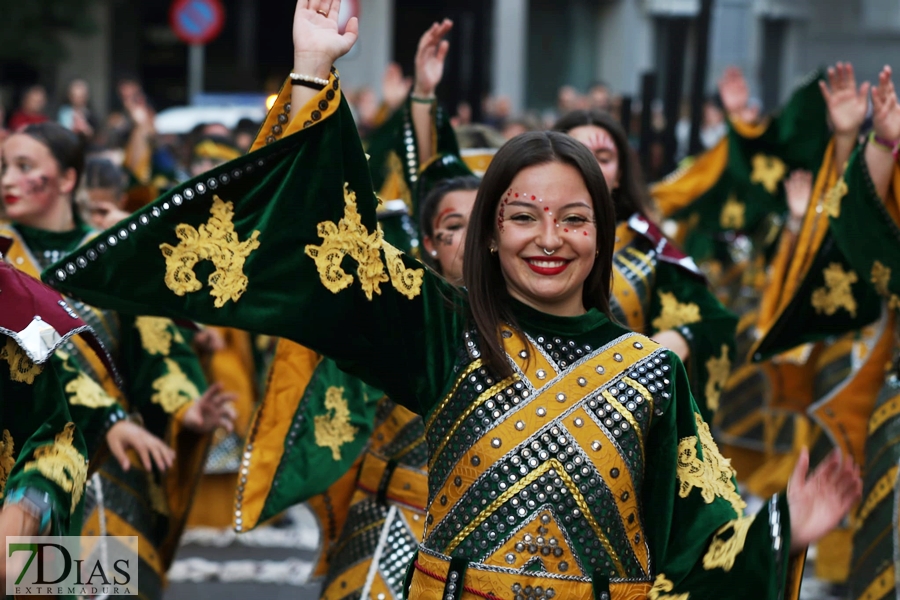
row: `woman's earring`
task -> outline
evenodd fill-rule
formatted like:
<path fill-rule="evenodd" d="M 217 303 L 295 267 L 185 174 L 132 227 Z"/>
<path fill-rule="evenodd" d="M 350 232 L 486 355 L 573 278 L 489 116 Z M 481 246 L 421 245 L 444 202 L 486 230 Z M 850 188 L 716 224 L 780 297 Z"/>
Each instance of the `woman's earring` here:
<path fill-rule="evenodd" d="M 437 250 L 432 250 L 430 253 L 432 257 L 437 258 L 438 254 Z"/>
<path fill-rule="evenodd" d="M 492 246 L 491 245 L 490 249 L 489 249 L 491 254 L 496 254 L 498 250 L 496 247 Z"/>

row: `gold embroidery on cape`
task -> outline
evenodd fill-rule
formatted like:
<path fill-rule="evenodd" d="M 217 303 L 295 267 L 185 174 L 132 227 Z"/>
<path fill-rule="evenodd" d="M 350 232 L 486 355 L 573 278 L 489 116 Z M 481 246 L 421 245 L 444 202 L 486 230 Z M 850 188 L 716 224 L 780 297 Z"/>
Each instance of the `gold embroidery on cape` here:
<path fill-rule="evenodd" d="M 702 321 L 698 305 L 694 303 L 679 303 L 674 294 L 667 292 L 660 292 L 661 310 L 660 315 L 652 322 L 652 326 L 658 331 L 664 331 L 685 325 L 696 323 Z"/>
<path fill-rule="evenodd" d="M 705 389 L 705 396 L 708 408 L 713 411 L 717 410 L 719 406 L 720 397 L 731 371 L 731 363 L 728 356 L 728 346 L 723 343 L 720 357 L 712 356 L 707 360 L 706 365 L 708 373 L 708 378 Z"/>
<path fill-rule="evenodd" d="M 104 408 L 115 404 L 116 400 L 105 391 L 100 385 L 84 372 L 79 372 L 77 377 L 66 385 L 65 390 L 69 403 L 78 406 L 84 406 L 90 408 Z"/>
<path fill-rule="evenodd" d="M 648 594 L 648 600 L 689 600 L 689 593 L 677 594 L 670 594 L 674 588 L 674 583 L 667 579 L 664 574 L 659 574 L 651 589 Z"/>
<path fill-rule="evenodd" d="M 337 224 L 331 221 L 325 221 L 318 224 L 317 230 L 324 243 L 318 246 L 310 244 L 306 246 L 305 253 L 315 261 L 322 284 L 335 295 L 348 287 L 354 282 L 353 276 L 345 272 L 341 266 L 344 257 L 348 256 L 357 262 L 357 273 L 363 290 L 368 300 L 372 300 L 375 293 L 381 295 L 381 284 L 389 282 L 403 295 L 411 299 L 420 295 L 424 269 L 407 269 L 400 259 L 400 251 L 383 242 L 383 235 L 380 230 L 370 233 L 362 222 L 357 209 L 356 195 L 346 183 L 344 187 L 345 207 L 344 215 Z M 385 272 L 385 266 L 381 258 L 382 247 L 385 251 L 390 277 Z"/>
<path fill-rule="evenodd" d="M 817 314 L 824 314 L 832 317 L 839 309 L 846 309 L 855 319 L 857 308 L 857 303 L 852 293 L 851 286 L 858 281 L 858 275 L 853 271 L 846 272 L 839 263 L 833 263 L 823 271 L 825 282 L 825 287 L 817 289 L 812 294 L 811 303 Z"/>
<path fill-rule="evenodd" d="M 0 349 L 0 359 L 6 360 L 9 365 L 11 379 L 16 382 L 24 383 L 29 385 L 33 384 L 35 379 L 42 371 L 43 366 L 35 364 L 13 338 L 7 337 L 6 346 Z"/>
<path fill-rule="evenodd" d="M 147 495 L 151 508 L 156 512 L 162 515 L 170 515 L 168 502 L 165 494 L 162 488 L 156 480 L 154 473 L 150 472 L 145 473 L 147 488 Z"/>
<path fill-rule="evenodd" d="M 750 179 L 752 183 L 759 183 L 763 185 L 768 193 L 773 194 L 777 192 L 778 185 L 784 178 L 787 172 L 787 169 L 784 162 L 779 158 L 762 154 L 758 154 L 753 157 L 752 162 L 753 170 Z"/>
<path fill-rule="evenodd" d="M 402 260 L 402 252 L 388 243 L 384 243 L 383 246 L 388 273 L 390 274 L 391 282 L 395 289 L 410 300 L 416 297 L 420 293 L 423 280 L 424 272 L 422 269 L 410 269 L 406 267 Z"/>
<path fill-rule="evenodd" d="M 694 488 L 699 489 L 702 497 L 706 504 L 711 504 L 717 496 L 730 502 L 736 513 L 741 516 L 746 505 L 740 497 L 733 483 L 734 471 L 729 460 L 723 457 L 713 439 L 709 427 L 699 414 L 694 414 L 698 435 L 679 440 L 676 476 L 679 482 L 679 497 L 686 498 Z M 698 456 L 698 443 L 703 456 Z"/>
<path fill-rule="evenodd" d="M 73 439 L 75 431 L 75 423 L 67 423 L 63 431 L 56 435 L 54 443 L 37 448 L 34 453 L 35 460 L 27 463 L 24 467 L 24 471 L 38 470 L 42 475 L 57 485 L 66 492 L 71 494 L 71 505 L 70 512 L 74 512 L 83 494 L 87 477 L 88 460 L 73 446 Z"/>
<path fill-rule="evenodd" d="M 166 358 L 165 362 L 168 373 L 156 379 L 152 384 L 152 388 L 155 392 L 151 398 L 152 402 L 159 404 L 165 412 L 170 414 L 174 413 L 185 404 L 199 397 L 200 393 L 196 386 L 181 369 L 176 361 Z"/>
<path fill-rule="evenodd" d="M 845 181 L 841 178 L 826 194 L 823 203 L 823 210 L 830 218 L 839 218 L 841 211 L 841 204 L 843 199 L 847 194 L 849 190 Z"/>
<path fill-rule="evenodd" d="M 314 420 L 315 426 L 315 438 L 317 446 L 331 449 L 333 460 L 337 461 L 341 460 L 341 447 L 354 440 L 358 429 L 350 424 L 350 413 L 347 402 L 343 397 L 344 388 L 334 387 L 329 387 L 326 392 L 325 407 L 328 412 L 322 415 L 315 416 Z"/>
<path fill-rule="evenodd" d="M 750 527 L 754 521 L 756 514 L 739 518 L 729 522 L 716 531 L 713 537 L 707 552 L 703 559 L 703 565 L 705 570 L 720 568 L 727 572 L 733 568 L 737 556 L 743 550 Z M 731 534 L 724 538 L 722 537 L 729 533 Z"/>
<path fill-rule="evenodd" d="M 210 295 L 215 298 L 214 307 L 221 308 L 229 301 L 237 302 L 247 289 L 248 279 L 243 272 L 245 260 L 261 244 L 258 240 L 259 231 L 254 231 L 249 239 L 241 242 L 233 224 L 233 202 L 224 202 L 216 195 L 213 200 L 210 219 L 197 229 L 187 224 L 181 224 L 175 227 L 176 236 L 181 240 L 177 246 L 161 243 L 160 248 L 166 261 L 165 285 L 177 295 L 181 296 L 201 290 L 203 286 L 197 278 L 194 269 L 198 262 L 210 260 L 216 269 L 209 277 Z"/>
<path fill-rule="evenodd" d="M 2 440 L 0 440 L 0 499 L 4 498 L 5 487 L 10 473 L 14 467 L 15 463 L 14 452 L 14 441 L 9 431 L 4 429 L 2 433 Z"/>
<path fill-rule="evenodd" d="M 157 355 L 168 356 L 170 352 L 173 336 L 169 326 L 171 322 L 169 319 L 154 317 L 138 317 L 135 321 L 135 326 L 139 332 L 143 348 L 152 355 Z"/>
<path fill-rule="evenodd" d="M 873 265 L 871 273 L 871 280 L 878 294 L 885 296 L 889 296 L 889 285 L 892 272 L 891 268 L 888 267 L 876 260 Z"/>
<path fill-rule="evenodd" d="M 745 203 L 738 201 L 735 195 L 732 194 L 727 200 L 721 211 L 720 218 L 720 226 L 724 229 L 743 229 L 745 225 L 745 221 L 746 207 Z"/>

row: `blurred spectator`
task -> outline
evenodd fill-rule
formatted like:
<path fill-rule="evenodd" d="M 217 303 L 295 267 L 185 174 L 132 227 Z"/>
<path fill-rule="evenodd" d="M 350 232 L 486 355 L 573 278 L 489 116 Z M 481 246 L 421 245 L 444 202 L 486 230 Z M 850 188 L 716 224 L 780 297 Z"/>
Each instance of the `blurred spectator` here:
<path fill-rule="evenodd" d="M 232 132 L 228 127 L 221 123 L 207 123 L 202 126 L 201 133 L 202 136 L 223 138 L 231 140 L 232 136 Z"/>
<path fill-rule="evenodd" d="M 488 95 L 484 100 L 482 104 L 482 123 L 499 130 L 504 127 L 507 120 L 511 117 L 512 109 L 512 104 L 510 98 L 506 96 L 492 96 Z"/>
<path fill-rule="evenodd" d="M 126 198 L 125 188 L 126 182 L 126 177 L 123 171 L 108 159 L 95 157 L 88 160 L 85 166 L 84 177 L 84 186 L 86 193 L 86 205 L 85 210 L 88 222 L 96 229 L 103 230 L 113 226 L 130 214 L 122 208 Z"/>
<path fill-rule="evenodd" d="M 87 82 L 82 79 L 75 79 L 68 86 L 65 102 L 58 112 L 57 121 L 63 126 L 89 139 L 93 137 L 97 127 L 97 121 L 89 106 L 90 92 Z"/>
<path fill-rule="evenodd" d="M 541 126 L 540 122 L 536 117 L 528 115 L 508 120 L 502 130 L 502 134 L 505 139 L 509 140 L 519 135 L 527 132 L 540 130 Z"/>
<path fill-rule="evenodd" d="M 472 124 L 459 127 L 456 130 L 456 136 L 460 149 L 485 148 L 499 148 L 507 141 L 500 132 L 490 126 L 482 124 Z"/>
<path fill-rule="evenodd" d="M 36 85 L 27 89 L 23 95 L 20 107 L 12 114 L 9 124 L 10 131 L 16 131 L 28 125 L 45 122 L 49 120 L 45 113 L 47 102 L 47 94 L 45 88 L 40 85 Z"/>
<path fill-rule="evenodd" d="M 240 156 L 241 152 L 228 138 L 215 136 L 204 136 L 193 146 L 189 176 L 195 177 L 216 167 Z"/>
<path fill-rule="evenodd" d="M 560 116 L 567 114 L 572 111 L 583 108 L 583 100 L 578 92 L 573 86 L 566 85 L 559 88 L 557 98 L 557 111 Z"/>
<path fill-rule="evenodd" d="M 471 105 L 467 102 L 463 101 L 457 105 L 456 115 L 451 118 L 451 122 L 454 128 L 455 128 L 471 124 L 473 114 Z"/>
<path fill-rule="evenodd" d="M 242 118 L 237 124 L 234 130 L 233 137 L 236 147 L 243 153 L 248 153 L 255 139 L 260 126 L 259 124 L 247 118 Z"/>
<path fill-rule="evenodd" d="M 588 92 L 588 108 L 591 110 L 598 110 L 606 112 L 611 112 L 612 104 L 612 95 L 609 86 L 604 82 L 595 82 L 590 88 Z"/>
<path fill-rule="evenodd" d="M 356 113 L 356 123 L 362 137 L 364 138 L 378 125 L 380 109 L 380 103 L 378 95 L 372 87 L 364 86 L 357 90 L 353 96 L 353 103 Z"/>

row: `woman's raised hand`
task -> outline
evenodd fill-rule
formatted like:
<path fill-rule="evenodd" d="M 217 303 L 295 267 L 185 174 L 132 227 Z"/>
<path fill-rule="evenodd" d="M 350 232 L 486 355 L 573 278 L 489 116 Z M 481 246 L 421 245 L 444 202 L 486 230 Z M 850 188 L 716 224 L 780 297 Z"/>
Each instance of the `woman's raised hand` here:
<path fill-rule="evenodd" d="M 893 142 L 900 142 L 900 109 L 894 84 L 892 80 L 892 71 L 890 66 L 885 66 L 879 76 L 878 85 L 872 89 L 873 113 L 873 128 L 876 136 L 882 140 Z"/>
<path fill-rule="evenodd" d="M 423 35 L 420 40 L 415 61 L 416 74 L 413 94 L 418 97 L 430 98 L 434 96 L 436 88 L 440 83 L 443 76 L 446 57 L 449 50 L 449 43 L 445 38 L 453 26 L 453 22 L 447 18 L 440 23 L 434 23 Z"/>
<path fill-rule="evenodd" d="M 827 72 L 828 82 L 820 81 L 819 85 L 827 105 L 830 119 L 836 136 L 844 135 L 855 138 L 865 119 L 868 107 L 869 82 L 864 82 L 857 88 L 853 65 L 849 63 L 838 62 L 834 67 L 830 67 Z"/>
<path fill-rule="evenodd" d="M 849 456 L 843 456 L 838 448 L 833 452 L 809 475 L 809 451 L 804 447 L 788 484 L 787 497 L 790 510 L 791 538 L 791 551 L 798 551 L 817 541 L 839 524 L 862 495 L 862 483 L 859 469 Z"/>
<path fill-rule="evenodd" d="M 293 27 L 294 57 L 294 72 L 325 79 L 329 77 L 331 67 L 336 60 L 349 52 L 357 40 L 359 27 L 357 17 L 350 19 L 343 34 L 339 32 L 338 22 L 341 0 L 298 0 L 295 11 Z"/>

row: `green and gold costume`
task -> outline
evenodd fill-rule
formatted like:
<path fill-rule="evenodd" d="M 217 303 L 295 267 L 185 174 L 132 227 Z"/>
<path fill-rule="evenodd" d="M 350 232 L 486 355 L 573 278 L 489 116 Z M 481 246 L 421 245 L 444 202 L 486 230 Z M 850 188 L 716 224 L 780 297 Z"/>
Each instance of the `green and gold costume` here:
<path fill-rule="evenodd" d="M 721 457 L 693 400 L 683 366 L 675 356 L 643 336 L 628 332 L 595 310 L 574 318 L 551 317 L 511 302 L 525 337 L 503 332 L 513 376 L 501 380 L 482 365 L 477 335 L 467 326 L 465 298 L 417 262 L 384 242 L 377 231 L 376 204 L 364 153 L 335 74 L 329 86 L 301 111 L 285 138 L 178 187 L 119 226 L 125 233 L 98 263 L 68 270 L 68 260 L 47 269 L 48 280 L 85 300 L 120 309 L 176 315 L 286 337 L 333 358 L 336 365 L 426 418 L 430 465 L 426 532 L 411 575 L 412 598 L 512 598 L 521 593 L 576 598 L 791 597 L 796 593 L 794 569 L 789 568 L 790 518 L 785 497 L 775 497 L 756 516 L 745 516 L 728 461 Z M 271 457 L 254 446 L 246 456 L 248 473 Z M 198 263 L 186 253 L 205 243 L 212 265 Z M 68 259 L 76 262 L 91 246 Z M 566 357 L 566 368 L 552 354 Z"/>
<path fill-rule="evenodd" d="M 821 74 L 814 74 L 802 84 L 778 114 L 755 125 L 731 122 L 728 135 L 714 148 L 690 163 L 653 188 L 653 195 L 664 216 L 679 223 L 679 238 L 710 278 L 719 298 L 739 316 L 735 367 L 721 394 L 721 408 L 714 420 L 714 432 L 738 466 L 748 490 L 762 496 L 784 487 L 800 447 L 810 443 L 822 447 L 814 453 L 821 456 L 831 443 L 818 429 L 820 418 L 811 410 L 811 421 L 805 417 L 808 407 L 842 404 L 864 371 L 855 357 L 864 356 L 879 343 L 879 331 L 864 339 L 835 339 L 791 349 L 760 364 L 750 362 L 750 351 L 758 339 L 759 331 L 767 326 L 781 286 L 786 286 L 784 264 L 790 257 L 790 247 L 779 241 L 787 208 L 782 182 L 794 169 L 803 169 L 827 178 L 832 154 L 826 107 L 818 86 Z"/>
<path fill-rule="evenodd" d="M 82 433 L 74 424 L 56 366 L 50 359 L 54 350 L 66 340 L 80 333 L 92 335 L 83 323 L 67 314 L 71 310 L 59 296 L 38 282 L 17 273 L 4 263 L 0 249 L 0 502 L 35 492 L 43 496 L 50 511 L 45 531 L 35 533 L 43 535 L 76 535 L 81 527 L 86 479 L 88 475 L 88 453 Z M 0 238 L 0 244 L 5 250 L 6 242 Z"/>
<path fill-rule="evenodd" d="M 208 446 L 208 438 L 182 429 L 181 416 L 206 386 L 198 360 L 171 320 L 150 317 L 136 317 L 98 309 L 73 299 L 69 304 L 74 312 L 91 326 L 103 344 L 111 353 L 123 385 L 120 392 L 115 377 L 77 337 L 65 341 L 54 360 L 77 426 L 84 430 L 90 454 L 96 457 L 86 495 L 82 535 L 122 535 L 139 537 L 139 558 L 140 596 L 147 598 L 160 598 L 165 584 L 165 574 L 173 558 Z M 15 240 L 7 256 L 9 262 L 23 272 L 37 277 L 45 266 L 70 254 L 86 243 L 97 242 L 94 233 L 81 223 L 71 232 L 54 233 L 0 221 L 0 233 Z M 133 414 L 152 433 L 165 440 L 177 453 L 175 465 L 163 476 L 147 472 L 133 456 L 131 470 L 124 472 L 116 459 L 103 451 L 104 436 L 109 427 L 128 414 Z M 97 259 L 96 250 L 81 260 Z"/>
<path fill-rule="evenodd" d="M 897 531 L 897 466 L 900 456 L 897 434 L 899 425 L 900 387 L 898 381 L 896 310 L 900 305 L 900 285 L 895 275 L 900 267 L 897 250 L 900 246 L 900 204 L 900 172 L 896 168 L 888 200 L 878 199 L 864 162 L 865 145 L 854 153 L 842 178 L 824 192 L 815 196 L 807 213 L 789 269 L 794 284 L 783 293 L 771 326 L 759 344 L 757 358 L 761 359 L 790 345 L 846 333 L 863 337 L 869 329 L 879 332 L 879 343 L 868 356 L 859 359 L 870 366 L 866 379 L 854 390 L 857 402 L 825 407 L 825 416 L 831 418 L 829 432 L 836 445 L 864 454 L 864 495 L 852 518 L 852 555 L 848 566 L 850 598 L 881 599 L 897 595 L 896 559 L 900 543 Z"/>
<path fill-rule="evenodd" d="M 687 364 L 692 391 L 705 420 L 710 420 L 718 407 L 719 397 L 731 369 L 734 351 L 734 336 L 737 320 L 710 292 L 705 279 L 692 260 L 680 253 L 653 223 L 639 213 L 617 226 L 613 273 L 614 281 L 611 299 L 611 309 L 618 322 L 637 332 L 652 336 L 662 331 L 674 330 L 684 338 L 691 350 Z"/>

